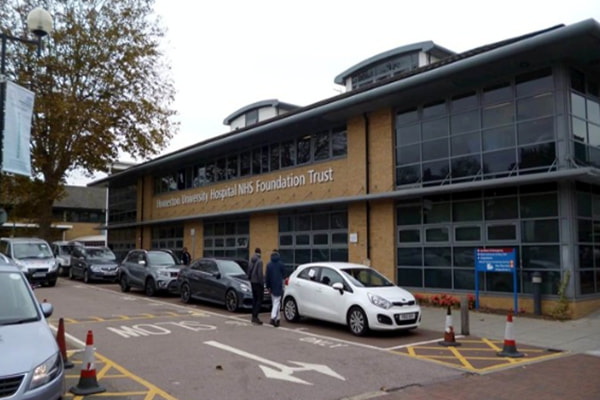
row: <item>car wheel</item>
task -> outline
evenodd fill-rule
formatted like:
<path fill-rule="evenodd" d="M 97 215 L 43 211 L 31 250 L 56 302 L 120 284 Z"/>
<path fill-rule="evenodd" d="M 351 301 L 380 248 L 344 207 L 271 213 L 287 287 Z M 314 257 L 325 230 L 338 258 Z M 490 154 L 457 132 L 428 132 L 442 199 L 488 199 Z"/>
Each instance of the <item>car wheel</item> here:
<path fill-rule="evenodd" d="M 155 295 L 156 293 L 156 289 L 154 280 L 152 278 L 148 278 L 145 285 L 145 292 L 147 296 L 151 297 Z"/>
<path fill-rule="evenodd" d="M 68 273 L 68 275 L 69 279 L 73 280 L 74 278 L 73 272 L 72 268 L 69 268 Z"/>
<path fill-rule="evenodd" d="M 353 334 L 357 336 L 361 336 L 365 335 L 368 330 L 368 322 L 367 317 L 363 310 L 359 307 L 353 307 L 348 311 L 347 322 L 348 326 Z"/>
<path fill-rule="evenodd" d="M 235 290 L 231 289 L 226 292 L 225 299 L 225 303 L 226 307 L 229 312 L 236 312 L 238 308 L 238 296 Z"/>
<path fill-rule="evenodd" d="M 48 281 L 48 286 L 52 287 L 56 286 L 57 280 L 56 279 Z"/>
<path fill-rule="evenodd" d="M 130 287 L 127 280 L 127 276 L 124 274 L 122 275 L 121 275 L 119 283 L 120 283 L 120 287 L 122 292 L 129 292 L 130 288 Z"/>
<path fill-rule="evenodd" d="M 187 304 L 191 302 L 191 289 L 189 285 L 190 284 L 184 283 L 181 286 L 180 290 L 180 294 L 181 300 L 182 302 Z"/>
<path fill-rule="evenodd" d="M 293 298 L 291 297 L 287 297 L 284 302 L 283 310 L 286 321 L 291 322 L 295 322 L 299 320 L 300 316 L 298 312 L 298 309 L 297 304 Z"/>
<path fill-rule="evenodd" d="M 89 274 L 89 271 L 86 269 L 85 268 L 83 275 L 83 279 L 84 283 L 89 284 L 91 282 Z"/>

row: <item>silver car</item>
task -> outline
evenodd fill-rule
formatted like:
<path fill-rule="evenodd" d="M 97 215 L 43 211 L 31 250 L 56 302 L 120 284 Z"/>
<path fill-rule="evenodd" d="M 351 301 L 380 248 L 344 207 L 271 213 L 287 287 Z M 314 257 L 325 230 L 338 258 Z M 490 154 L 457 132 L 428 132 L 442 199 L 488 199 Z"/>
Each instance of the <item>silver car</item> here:
<path fill-rule="evenodd" d="M 53 306 L 49 303 L 39 303 L 35 297 L 30 285 L 22 271 L 3 255 L 0 260 L 0 398 L 26 400 L 60 400 L 65 392 L 64 369 L 62 357 L 56 340 L 45 319 L 53 313 Z"/>
<path fill-rule="evenodd" d="M 165 292 L 178 293 L 177 279 L 182 265 L 176 256 L 170 250 L 149 250 L 137 249 L 129 252 L 119 266 L 119 281 L 122 292 L 128 292 L 132 286 L 143 289 L 148 296 L 153 296 L 159 292 Z"/>

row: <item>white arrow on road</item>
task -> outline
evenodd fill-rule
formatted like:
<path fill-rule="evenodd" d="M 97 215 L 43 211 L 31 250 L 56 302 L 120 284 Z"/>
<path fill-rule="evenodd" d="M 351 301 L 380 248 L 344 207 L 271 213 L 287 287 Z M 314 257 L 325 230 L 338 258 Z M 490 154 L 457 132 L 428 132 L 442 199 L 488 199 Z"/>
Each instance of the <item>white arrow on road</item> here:
<path fill-rule="evenodd" d="M 345 381 L 344 377 L 338 374 L 326 365 L 291 361 L 289 362 L 298 366 L 294 367 L 272 361 L 247 352 L 215 341 L 206 341 L 205 344 L 254 360 L 267 365 L 259 365 L 266 377 L 276 379 L 284 380 L 302 384 L 311 385 L 313 384 L 296 377 L 292 376 L 294 372 L 307 371 L 315 371 L 341 380 Z"/>

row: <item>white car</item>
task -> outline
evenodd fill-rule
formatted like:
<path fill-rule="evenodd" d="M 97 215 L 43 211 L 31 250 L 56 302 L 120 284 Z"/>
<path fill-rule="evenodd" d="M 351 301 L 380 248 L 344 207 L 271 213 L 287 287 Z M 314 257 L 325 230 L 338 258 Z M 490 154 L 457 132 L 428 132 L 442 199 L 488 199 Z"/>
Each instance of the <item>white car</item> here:
<path fill-rule="evenodd" d="M 347 325 L 352 333 L 361 337 L 369 330 L 403 330 L 416 328 L 420 325 L 422 316 L 420 307 L 411 293 L 397 286 L 376 270 L 364 265 L 341 262 L 319 262 L 300 265 L 286 281 L 283 305 L 284 318 L 290 322 L 295 322 L 302 316 Z"/>

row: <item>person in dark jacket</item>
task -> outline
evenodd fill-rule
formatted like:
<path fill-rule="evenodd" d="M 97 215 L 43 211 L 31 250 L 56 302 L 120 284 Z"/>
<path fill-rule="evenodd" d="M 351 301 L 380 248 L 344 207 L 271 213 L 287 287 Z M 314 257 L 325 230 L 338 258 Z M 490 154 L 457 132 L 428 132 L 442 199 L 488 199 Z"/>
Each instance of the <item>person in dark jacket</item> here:
<path fill-rule="evenodd" d="M 184 247 L 182 250 L 182 254 L 181 258 L 182 264 L 187 265 L 189 265 L 191 261 L 191 256 L 189 252 L 188 251 L 187 247 Z"/>
<path fill-rule="evenodd" d="M 262 299 L 264 295 L 263 263 L 261 257 L 261 249 L 256 247 L 255 252 L 249 263 L 247 272 L 248 278 L 251 284 L 253 298 L 252 315 L 252 323 L 262 326 L 262 322 L 259 318 L 259 314 L 262 304 Z"/>
<path fill-rule="evenodd" d="M 271 259 L 266 268 L 266 276 L 265 281 L 266 287 L 271 295 L 272 305 L 270 324 L 277 328 L 280 324 L 280 305 L 283 292 L 284 265 L 280 260 L 280 256 L 277 250 L 274 250 L 271 255 Z"/>

